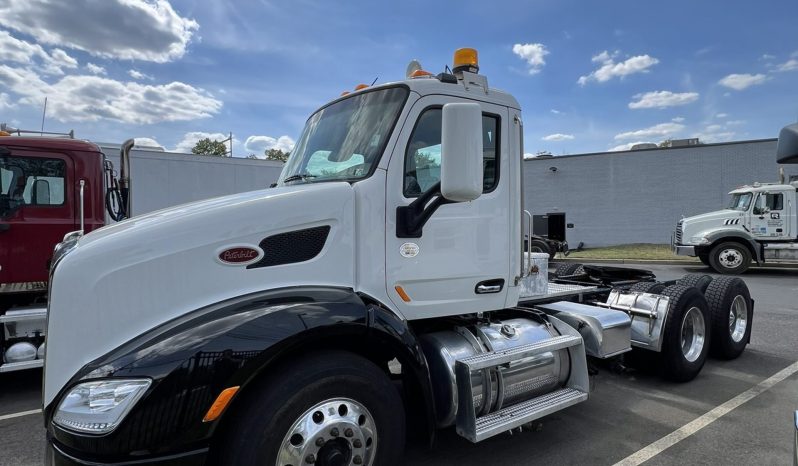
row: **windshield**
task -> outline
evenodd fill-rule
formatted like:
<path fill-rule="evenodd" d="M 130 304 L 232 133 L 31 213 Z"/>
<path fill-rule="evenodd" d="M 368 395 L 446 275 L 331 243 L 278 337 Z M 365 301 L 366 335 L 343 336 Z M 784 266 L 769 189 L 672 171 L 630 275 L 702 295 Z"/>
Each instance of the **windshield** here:
<path fill-rule="evenodd" d="M 732 195 L 731 201 L 728 207 L 729 209 L 741 211 L 747 211 L 751 203 L 752 197 L 752 193 L 738 193 Z"/>
<path fill-rule="evenodd" d="M 408 94 L 408 90 L 403 87 L 395 87 L 358 94 L 323 108 L 310 117 L 283 171 L 280 183 L 294 183 L 328 181 L 352 181 L 364 178 L 370 175 L 373 167 L 377 164 Z"/>

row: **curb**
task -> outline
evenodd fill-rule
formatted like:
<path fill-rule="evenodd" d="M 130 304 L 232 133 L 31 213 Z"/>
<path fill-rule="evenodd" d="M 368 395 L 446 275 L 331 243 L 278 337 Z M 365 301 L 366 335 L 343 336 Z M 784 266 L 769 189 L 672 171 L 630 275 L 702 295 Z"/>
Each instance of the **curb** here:
<path fill-rule="evenodd" d="M 571 262 L 601 264 L 637 264 L 660 265 L 672 265 L 695 266 L 705 267 L 700 261 L 686 260 L 654 260 L 632 259 L 601 259 L 579 258 L 560 258 L 558 257 L 550 262 L 556 263 L 560 262 L 564 263 Z M 798 269 L 798 264 L 782 263 L 768 263 L 762 266 L 752 264 L 751 268 L 775 268 Z"/>

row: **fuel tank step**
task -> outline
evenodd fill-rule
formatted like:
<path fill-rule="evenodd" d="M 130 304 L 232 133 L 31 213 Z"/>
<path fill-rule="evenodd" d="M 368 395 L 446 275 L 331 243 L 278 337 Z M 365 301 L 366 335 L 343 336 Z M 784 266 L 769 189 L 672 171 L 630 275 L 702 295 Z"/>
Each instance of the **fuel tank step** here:
<path fill-rule="evenodd" d="M 588 394 L 579 390 L 568 388 L 563 388 L 484 416 L 477 418 L 472 438 L 466 437 L 473 442 L 477 442 L 517 427 L 588 399 Z M 464 436 L 458 429 L 458 433 Z"/>
<path fill-rule="evenodd" d="M 473 442 L 477 442 L 515 428 L 539 418 L 586 400 L 589 390 L 585 345 L 578 331 L 566 323 L 550 315 L 546 325 L 552 325 L 559 335 L 532 343 L 501 350 L 482 353 L 456 360 L 455 371 L 458 396 L 456 419 L 456 433 Z M 472 384 L 472 374 L 482 372 L 482 380 L 494 380 L 500 386 L 504 383 L 503 374 L 517 363 L 521 363 L 537 356 L 563 350 L 567 351 L 570 362 L 570 372 L 567 380 L 557 388 L 533 398 L 504 406 L 500 402 L 494 407 L 495 411 L 489 412 L 485 409 L 481 412 L 477 412 L 474 401 L 474 388 Z M 535 383 L 534 378 L 525 382 Z"/>
<path fill-rule="evenodd" d="M 43 367 L 44 359 L 36 359 L 34 360 L 26 361 L 11 363 L 5 363 L 0 366 L 0 373 L 9 372 L 20 370 L 30 369 L 39 367 Z"/>

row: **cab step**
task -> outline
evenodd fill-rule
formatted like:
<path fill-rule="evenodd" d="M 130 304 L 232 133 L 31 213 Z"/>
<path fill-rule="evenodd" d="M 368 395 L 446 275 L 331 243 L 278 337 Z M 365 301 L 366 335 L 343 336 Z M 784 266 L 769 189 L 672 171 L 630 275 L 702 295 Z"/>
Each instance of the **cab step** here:
<path fill-rule="evenodd" d="M 571 363 L 571 374 L 564 387 L 517 404 L 503 407 L 497 411 L 477 417 L 473 402 L 460 401 L 457 412 L 456 423 L 456 430 L 458 434 L 475 443 L 515 428 L 588 399 L 589 384 L 584 343 L 580 334 L 573 328 L 555 317 L 549 316 L 549 321 L 560 334 L 559 336 L 505 350 L 484 353 L 457 360 L 455 364 L 455 369 L 458 393 L 458 400 L 473 400 L 472 372 L 487 370 L 537 355 L 565 349 L 569 352 Z"/>
<path fill-rule="evenodd" d="M 13 363 L 5 363 L 0 366 L 0 373 L 9 372 L 20 370 L 30 369 L 43 367 L 44 361 L 43 359 L 37 359 L 33 360 Z"/>

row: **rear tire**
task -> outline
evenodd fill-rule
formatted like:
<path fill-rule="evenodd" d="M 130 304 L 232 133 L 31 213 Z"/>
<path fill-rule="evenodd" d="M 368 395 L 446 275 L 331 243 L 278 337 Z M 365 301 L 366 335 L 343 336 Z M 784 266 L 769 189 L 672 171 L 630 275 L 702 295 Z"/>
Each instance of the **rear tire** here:
<path fill-rule="evenodd" d="M 535 253 L 543 253 L 551 255 L 551 249 L 548 244 L 544 241 L 536 239 L 534 239 L 528 242 L 528 252 Z"/>
<path fill-rule="evenodd" d="M 568 276 L 581 275 L 578 273 L 581 269 L 581 274 L 584 274 L 584 269 L 582 264 L 576 263 L 563 263 L 558 265 L 556 271 L 556 277 L 566 277 Z"/>
<path fill-rule="evenodd" d="M 713 280 L 712 276 L 704 274 L 695 273 L 693 274 L 688 274 L 677 280 L 676 284 L 695 287 L 699 289 L 703 293 L 705 293 L 707 288 Z"/>
<path fill-rule="evenodd" d="M 664 377 L 676 382 L 686 382 L 696 377 L 701 370 L 706 360 L 710 344 L 710 314 L 708 305 L 702 293 L 696 288 L 677 284 L 666 287 L 661 294 L 670 298 L 670 312 L 665 323 L 661 359 Z"/>
<path fill-rule="evenodd" d="M 743 280 L 737 277 L 719 277 L 710 284 L 705 294 L 711 312 L 712 330 L 712 336 L 711 354 L 716 357 L 724 359 L 735 359 L 741 355 L 749 341 L 752 327 L 753 307 L 748 287 Z"/>
<path fill-rule="evenodd" d="M 629 288 L 629 291 L 656 294 L 660 294 L 664 290 L 666 286 L 659 282 L 653 281 L 655 282 L 642 282 L 636 283 Z"/>
<path fill-rule="evenodd" d="M 751 254 L 747 247 L 742 244 L 734 242 L 725 242 L 714 247 L 711 251 L 709 257 L 710 267 L 717 272 L 723 274 L 737 274 L 744 273 L 749 267 L 752 259 Z"/>
<path fill-rule="evenodd" d="M 363 465 L 401 465 L 405 436 L 405 413 L 401 397 L 384 372 L 370 361 L 355 354 L 343 351 L 328 351 L 292 361 L 273 371 L 276 376 L 263 381 L 260 386 L 251 387 L 245 397 L 237 401 L 230 428 L 216 455 L 219 463 L 240 465 L 273 464 L 299 466 L 307 463 L 322 464 L 337 464 L 332 460 L 341 460 L 347 465 L 357 455 Z M 313 455 L 313 461 L 308 461 L 308 455 Z"/>

